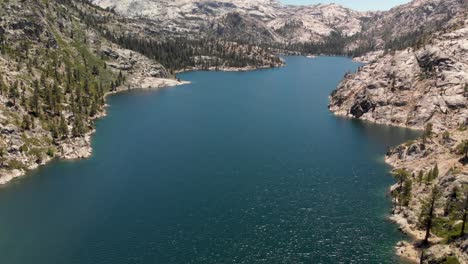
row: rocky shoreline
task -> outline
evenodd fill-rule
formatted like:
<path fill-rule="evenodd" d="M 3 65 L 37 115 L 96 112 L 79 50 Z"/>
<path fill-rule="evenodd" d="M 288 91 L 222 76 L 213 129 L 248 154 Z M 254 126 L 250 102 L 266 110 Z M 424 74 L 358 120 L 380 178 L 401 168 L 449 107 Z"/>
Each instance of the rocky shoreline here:
<path fill-rule="evenodd" d="M 335 114 L 385 125 L 398 126 L 422 131 L 423 136 L 416 140 L 407 142 L 388 151 L 385 160 L 392 168 L 398 182 L 390 188 L 394 205 L 390 219 L 399 225 L 400 230 L 412 238 L 412 242 L 400 241 L 396 247 L 396 254 L 414 263 L 468 263 L 468 242 L 467 235 L 459 237 L 463 208 L 462 204 L 468 195 L 468 169 L 462 147 L 468 139 L 468 45 L 468 18 L 464 15 L 460 15 L 448 23 L 445 30 L 433 36 L 429 44 L 388 53 L 377 52 L 355 59 L 367 63 L 356 72 L 345 75 L 344 79 L 330 97 L 329 110 Z M 437 190 L 431 215 L 432 223 L 429 240 L 425 243 L 426 233 L 427 201 L 431 199 L 433 190 Z"/>
<path fill-rule="evenodd" d="M 402 241 L 396 247 L 397 254 L 416 263 L 420 262 L 422 251 L 424 251 L 425 259 L 431 258 L 435 261 L 443 259 L 449 256 L 456 256 L 461 263 L 468 263 L 468 240 L 463 237 L 455 238 L 452 243 L 444 243 L 444 238 L 432 233 L 429 239 L 430 245 L 426 247 L 421 246 L 421 241 L 425 238 L 425 233 L 418 224 L 418 218 L 422 205 L 421 200 L 428 198 L 434 185 L 441 189 L 441 200 L 447 201 L 455 188 L 462 190 L 468 183 L 468 168 L 465 163 L 461 162 L 462 157 L 457 153 L 455 148 L 468 136 L 467 131 L 454 130 L 447 134 L 443 135 L 435 135 L 425 140 L 421 139 L 406 143 L 394 148 L 387 153 L 385 161 L 396 170 L 404 170 L 412 172 L 411 180 L 413 181 L 411 199 L 408 205 L 404 207 L 399 207 L 395 206 L 393 213 L 390 219 L 399 225 L 400 230 L 411 237 L 414 242 L 410 243 Z M 430 183 L 425 183 L 418 179 L 418 172 L 422 171 L 424 172 L 429 171 L 437 165 L 439 176 Z M 401 185 L 398 183 L 391 187 L 391 192 L 395 193 Z M 440 214 L 445 214 L 439 207 Z"/>
<path fill-rule="evenodd" d="M 135 43 L 129 39 L 125 42 L 120 41 L 123 37 L 120 26 L 128 26 L 139 33 L 138 24 L 123 22 L 116 15 L 83 2 L 69 1 L 65 3 L 34 1 L 29 7 L 20 1 L 2 2 L 0 28 L 0 184 L 4 184 L 55 159 L 76 159 L 87 158 L 92 154 L 91 137 L 94 132 L 94 120 L 106 115 L 105 97 L 121 91 L 137 89 L 158 89 L 187 83 L 176 79 L 173 72 L 155 60 L 155 53 L 141 51 L 141 43 Z M 282 63 L 272 54 L 256 46 L 244 46 L 234 43 L 220 42 L 219 47 L 222 51 L 230 47 L 230 57 L 215 57 L 220 54 L 202 56 L 197 53 L 191 54 L 176 66 L 193 65 L 201 66 L 219 65 L 219 70 L 243 71 L 266 67 L 275 67 Z M 243 68 L 230 68 L 225 65 L 254 65 Z M 171 51 L 160 50 L 158 54 L 163 53 L 167 56 L 175 56 Z M 69 16 L 78 18 L 70 21 Z M 100 24 L 95 28 L 89 25 Z M 111 28 L 104 27 L 103 23 Z"/>
<path fill-rule="evenodd" d="M 113 47 L 104 49 L 104 52 L 116 58 L 122 58 L 118 63 L 110 63 L 109 66 L 119 70 L 132 70 L 126 83 L 118 87 L 113 91 L 107 92 L 104 96 L 104 98 L 121 92 L 139 89 L 160 89 L 189 84 L 189 82 L 173 78 L 163 78 L 158 76 L 165 75 L 160 73 L 166 69 L 160 68 L 159 64 L 154 64 L 139 54 L 131 51 Z M 57 150 L 59 151 L 52 157 L 48 156 L 43 158 L 40 163 L 32 162 L 29 168 L 9 170 L 0 170 L 0 185 L 4 185 L 19 177 L 23 176 L 27 173 L 47 164 L 54 159 L 74 160 L 89 158 L 92 154 L 91 139 L 96 130 L 92 129 L 83 136 L 74 138 L 68 138 L 58 143 Z M 209 68 L 204 70 L 212 71 L 241 72 L 280 67 L 286 65 L 284 63 L 273 66 L 269 65 L 254 67 L 256 66 L 249 66 L 236 68 L 230 67 Z M 106 110 L 107 104 L 104 109 L 93 118 L 93 120 L 105 117 L 107 114 Z M 176 72 L 178 73 L 203 70 L 200 68 L 194 68 L 181 71 Z M 133 61 L 133 63 L 128 64 L 129 61 Z"/>

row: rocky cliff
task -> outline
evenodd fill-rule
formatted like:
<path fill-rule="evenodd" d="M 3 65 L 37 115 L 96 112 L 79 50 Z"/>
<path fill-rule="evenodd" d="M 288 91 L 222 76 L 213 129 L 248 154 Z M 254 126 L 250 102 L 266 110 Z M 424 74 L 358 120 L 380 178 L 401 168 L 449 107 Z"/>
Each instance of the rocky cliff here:
<path fill-rule="evenodd" d="M 395 168 L 394 172 L 399 181 L 390 191 L 394 199 L 393 219 L 400 225 L 402 230 L 414 237 L 414 243 L 400 242 L 397 248 L 398 254 L 415 262 L 428 263 L 447 263 L 457 260 L 461 263 L 468 263 L 468 241 L 466 236 L 460 236 L 465 202 L 468 195 L 468 171 L 466 156 L 466 146 L 468 138 L 468 16 L 466 12 L 460 12 L 449 19 L 442 29 L 432 34 L 429 38 L 422 40 L 420 45 L 385 54 L 376 53 L 369 57 L 370 61 L 356 72 L 347 74 L 331 96 L 329 109 L 336 114 L 383 124 L 407 127 L 424 131 L 421 139 L 409 142 L 392 149 L 387 153 L 386 161 Z M 424 243 L 427 227 L 428 201 L 433 200 L 434 210 L 431 214 L 430 238 L 428 243 Z"/>
<path fill-rule="evenodd" d="M 329 108 L 334 113 L 379 123 L 423 129 L 426 123 L 432 123 L 436 131 L 455 128 L 466 125 L 468 117 L 467 100 L 468 72 L 468 27 L 463 17 L 450 22 L 446 29 L 447 33 L 436 34 L 422 47 L 418 49 L 412 48 L 381 55 L 373 61 L 363 66 L 355 74 L 347 74 L 331 97 Z"/>

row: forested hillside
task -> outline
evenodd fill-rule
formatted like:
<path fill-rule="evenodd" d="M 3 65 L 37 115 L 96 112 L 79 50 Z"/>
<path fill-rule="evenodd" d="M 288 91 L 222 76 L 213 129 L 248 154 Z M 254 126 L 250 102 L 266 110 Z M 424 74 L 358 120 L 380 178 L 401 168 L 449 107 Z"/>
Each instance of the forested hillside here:
<path fill-rule="evenodd" d="M 123 18 L 111 12 L 98 8 L 87 1 L 55 0 L 44 1 L 38 0 L 24 1 L 20 0 L 0 1 L 0 181 L 4 182 L 55 157 L 77 158 L 90 156 L 90 134 L 93 130 L 93 120 L 104 113 L 105 93 L 128 88 L 153 87 L 177 84 L 172 73 L 179 70 L 236 67 L 270 67 L 282 64 L 278 57 L 259 47 L 214 39 L 185 39 L 154 35 L 144 38 L 146 23 Z"/>
<path fill-rule="evenodd" d="M 124 77 L 107 67 L 105 57 L 98 54 L 94 48 L 99 46 L 100 39 L 96 37 L 78 17 L 78 6 L 71 1 L 1 1 L 0 38 L 1 42 L 0 71 L 1 128 L 0 153 L 1 157 L 0 168 L 3 176 L 14 170 L 16 174 L 23 170 L 34 167 L 58 155 L 65 154 L 66 150 L 58 148 L 63 143 L 73 147 L 83 145 L 82 137 L 92 129 L 90 120 L 100 114 L 104 105 L 104 94 L 124 82 Z"/>

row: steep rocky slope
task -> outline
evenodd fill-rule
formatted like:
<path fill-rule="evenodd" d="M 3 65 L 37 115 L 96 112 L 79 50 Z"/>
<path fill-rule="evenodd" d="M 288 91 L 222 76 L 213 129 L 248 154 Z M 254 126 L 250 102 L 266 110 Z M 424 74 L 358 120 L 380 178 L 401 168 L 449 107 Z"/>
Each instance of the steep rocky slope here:
<path fill-rule="evenodd" d="M 156 21 L 161 27 L 166 28 L 175 33 L 179 32 L 195 34 L 202 32 L 222 37 L 235 37 L 239 39 L 239 35 L 244 35 L 243 40 L 261 42 L 296 42 L 319 41 L 334 31 L 341 31 L 344 35 L 351 36 L 361 31 L 361 20 L 369 15 L 368 13 L 360 13 L 335 4 L 306 6 L 285 6 L 274 0 L 194 0 L 146 0 L 142 1 L 130 0 L 93 0 L 94 3 L 104 8 L 114 9 L 118 13 L 134 18 L 141 17 Z"/>
<path fill-rule="evenodd" d="M 415 262 L 428 263 L 443 263 L 457 259 L 461 263 L 468 263 L 468 240 L 466 235 L 460 237 L 461 223 L 468 193 L 468 171 L 466 155 L 466 146 L 468 142 L 468 16 L 467 12 L 460 12 L 448 20 L 441 30 L 434 33 L 417 47 L 413 47 L 387 54 L 376 54 L 370 63 L 361 67 L 356 73 L 347 74 L 344 79 L 330 97 L 330 110 L 336 114 L 383 124 L 394 125 L 424 130 L 422 138 L 402 145 L 390 150 L 385 160 L 395 168 L 395 174 L 399 181 L 392 189 L 391 193 L 394 198 L 394 207 L 392 219 L 400 225 L 403 231 L 414 237 L 415 243 L 402 242 L 398 245 L 397 252 Z M 427 224 L 428 202 L 433 198 L 434 211 L 431 216 L 433 222 L 430 231 L 431 237 L 428 244 L 424 243 Z"/>
<path fill-rule="evenodd" d="M 466 91 L 468 82 L 468 27 L 460 21 L 451 21 L 450 32 L 437 34 L 425 45 L 419 49 L 410 48 L 390 54 L 383 55 L 374 61 L 360 68 L 356 74 L 348 74 L 331 96 L 330 110 L 335 113 L 367 120 L 374 122 L 422 129 L 428 123 L 432 123 L 437 131 L 445 129 L 452 129 L 466 124 L 468 116 Z"/>
<path fill-rule="evenodd" d="M 386 49 L 397 50 L 418 44 L 421 38 L 430 37 L 431 34 L 443 28 L 447 22 L 457 14 L 468 9 L 468 0 L 415 0 L 408 3 L 394 8 L 386 12 L 378 12 L 364 22 L 362 34 L 359 41 L 366 42 L 371 41 L 376 49 Z"/>
<path fill-rule="evenodd" d="M 460 143 L 468 138 L 467 130 L 459 129 L 443 134 L 434 134 L 426 138 L 408 142 L 389 151 L 386 157 L 386 162 L 393 166 L 396 171 L 403 170 L 408 174 L 391 188 L 391 194 L 395 199 L 392 220 L 399 224 L 402 231 L 414 239 L 413 243 L 401 242 L 397 245 L 397 253 L 403 257 L 419 262 L 422 254 L 423 263 L 444 263 L 449 259 L 456 259 L 461 263 L 468 263 L 468 235 L 460 236 L 464 209 L 468 193 L 468 172 L 467 163 L 459 149 Z M 438 191 L 438 195 L 435 201 L 435 211 L 428 245 L 424 245 L 423 241 L 425 237 L 426 227 L 422 219 L 422 214 L 427 213 L 427 204 L 435 187 Z M 410 193 L 405 198 L 405 191 L 410 187 Z M 465 227 L 465 235 L 468 231 Z"/>

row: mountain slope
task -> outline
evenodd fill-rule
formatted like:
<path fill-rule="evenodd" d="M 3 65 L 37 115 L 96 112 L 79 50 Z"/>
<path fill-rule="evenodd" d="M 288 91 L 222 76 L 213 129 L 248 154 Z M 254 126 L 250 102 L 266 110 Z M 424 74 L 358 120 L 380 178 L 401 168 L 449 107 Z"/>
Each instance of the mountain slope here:
<path fill-rule="evenodd" d="M 93 131 L 93 120 L 105 114 L 105 95 L 119 90 L 138 88 L 156 88 L 179 84 L 173 73 L 177 70 L 202 69 L 251 69 L 277 66 L 283 64 L 280 59 L 261 47 L 214 39 L 189 40 L 182 38 L 160 38 L 156 35 L 146 37 L 149 23 L 122 17 L 92 5 L 87 1 L 55 0 L 32 0 L 27 2 L 20 0 L 0 1 L 0 183 L 4 183 L 56 157 L 65 158 L 83 158 L 91 155 L 90 136 Z M 168 66 L 168 70 L 157 60 Z"/>
<path fill-rule="evenodd" d="M 400 181 L 390 189 L 394 200 L 393 219 L 400 225 L 402 230 L 417 240 L 412 244 L 405 242 L 398 243 L 397 253 L 418 263 L 423 250 L 422 263 L 446 263 L 450 260 L 458 259 L 460 263 L 468 263 L 468 242 L 467 235 L 460 236 L 465 202 L 468 196 L 468 161 L 465 156 L 468 138 L 468 12 L 464 11 L 452 16 L 440 31 L 435 32 L 415 47 L 383 55 L 368 64 L 361 67 L 356 73 L 347 75 L 330 98 L 330 110 L 336 114 L 383 124 L 395 125 L 424 130 L 423 137 L 389 150 L 385 160 L 395 168 L 394 173 Z M 429 244 L 424 244 L 428 201 L 432 199 L 432 193 L 436 194 L 434 200 L 433 224 Z"/>
<path fill-rule="evenodd" d="M 0 183 L 6 182 L 30 169 L 45 163 L 55 157 L 72 158 L 86 157 L 90 155 L 90 134 L 93 129 L 93 120 L 104 113 L 104 97 L 106 93 L 125 87 L 131 88 L 141 86 L 141 82 L 158 86 L 165 82 L 177 82 L 171 80 L 161 81 L 170 75 L 163 66 L 135 52 L 123 49 L 107 41 L 86 24 L 84 14 L 88 12 L 96 14 L 100 12 L 85 2 L 75 1 L 30 1 L 26 4 L 22 1 L 10 1 L 0 3 L 0 132 Z"/>
<path fill-rule="evenodd" d="M 331 97 L 330 110 L 338 114 L 351 116 L 379 123 L 411 127 L 421 129 L 428 123 L 432 123 L 437 131 L 456 128 L 466 123 L 468 116 L 466 93 L 468 81 L 468 27 L 458 19 L 452 21 L 445 29 L 449 33 L 434 34 L 430 41 L 418 49 L 410 48 L 385 55 L 359 69 L 356 74 L 348 74 Z"/>
<path fill-rule="evenodd" d="M 96 0 L 92 2 L 104 8 L 112 9 L 119 13 L 132 18 L 140 17 L 157 21 L 160 26 L 166 28 L 175 33 L 180 32 L 192 34 L 198 34 L 206 29 L 216 29 L 205 33 L 211 32 L 223 37 L 229 37 L 238 34 L 249 35 L 243 39 L 247 41 L 266 42 L 278 42 L 282 43 L 293 42 L 319 41 L 334 31 L 339 31 L 346 35 L 354 35 L 361 30 L 361 19 L 369 14 L 354 11 L 335 4 L 325 5 L 318 5 L 302 7 L 296 6 L 285 6 L 274 0 L 253 0 L 249 1 L 243 0 L 197 0 L 193 1 L 181 0 L 145 0 L 141 1 L 129 0 Z M 232 17 L 244 20 L 247 27 L 236 28 Z M 264 33 L 260 39 L 255 38 Z"/>
<path fill-rule="evenodd" d="M 357 12 L 335 4 L 300 6 L 283 5 L 277 0 L 172 0 L 91 0 L 95 4 L 131 18 L 153 22 L 150 27 L 159 35 L 188 36 L 195 38 L 202 36 L 210 36 L 243 42 L 282 47 L 286 49 L 307 53 L 322 53 L 340 55 L 361 55 L 369 51 L 398 50 L 417 45 L 426 37 L 442 28 L 445 23 L 458 13 L 468 9 L 468 0 L 416 0 L 384 12 Z"/>
<path fill-rule="evenodd" d="M 468 9 L 468 0 L 415 0 L 410 3 L 398 6 L 386 12 L 378 12 L 363 24 L 362 40 L 372 40 L 378 49 L 384 49 L 399 50 L 416 44 L 422 38 L 431 36 L 432 33 L 442 30 L 446 23 L 448 22 L 459 13 L 463 12 Z"/>

